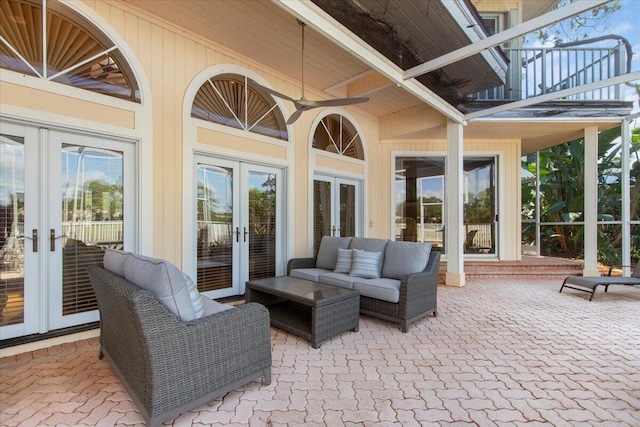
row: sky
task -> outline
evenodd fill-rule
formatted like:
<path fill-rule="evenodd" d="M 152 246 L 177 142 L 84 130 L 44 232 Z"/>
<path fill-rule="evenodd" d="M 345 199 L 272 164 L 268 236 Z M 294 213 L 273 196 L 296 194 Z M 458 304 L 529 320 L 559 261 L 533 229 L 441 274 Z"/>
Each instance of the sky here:
<path fill-rule="evenodd" d="M 632 66 L 632 71 L 640 71 L 640 0 L 623 0 L 621 3 L 622 8 L 611 16 L 609 33 L 613 34 L 617 34 L 627 38 L 631 44 L 634 52 Z M 640 108 L 637 96 L 632 88 L 626 88 L 627 99 L 634 101 L 634 112 L 639 112 Z"/>

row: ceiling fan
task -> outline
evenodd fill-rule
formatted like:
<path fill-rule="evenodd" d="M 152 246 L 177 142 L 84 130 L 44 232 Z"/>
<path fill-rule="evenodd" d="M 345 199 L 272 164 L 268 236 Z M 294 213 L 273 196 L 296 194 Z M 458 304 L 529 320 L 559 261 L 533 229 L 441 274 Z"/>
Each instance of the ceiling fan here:
<path fill-rule="evenodd" d="M 340 106 L 351 105 L 366 102 L 370 99 L 366 97 L 350 98 L 343 98 L 327 100 L 307 100 L 305 97 L 304 74 L 304 53 L 305 43 L 304 32 L 306 24 L 298 20 L 301 27 L 302 35 L 302 76 L 301 80 L 302 94 L 301 98 L 296 100 L 288 96 L 263 86 L 259 85 L 264 91 L 274 96 L 293 102 L 296 110 L 289 118 L 287 121 L 287 125 L 293 124 L 300 116 L 304 112 L 314 108 L 336 106 Z"/>

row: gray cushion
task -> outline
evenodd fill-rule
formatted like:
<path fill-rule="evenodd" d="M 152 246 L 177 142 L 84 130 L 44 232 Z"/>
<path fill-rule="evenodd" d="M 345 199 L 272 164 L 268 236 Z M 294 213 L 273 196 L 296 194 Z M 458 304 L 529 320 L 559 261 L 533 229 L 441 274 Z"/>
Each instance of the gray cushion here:
<path fill-rule="evenodd" d="M 319 276 L 318 281 L 321 283 L 335 286 L 349 289 L 353 289 L 353 282 L 358 278 L 352 277 L 347 274 L 343 273 L 339 273 L 329 272 Z"/>
<path fill-rule="evenodd" d="M 160 302 L 166 306 L 183 321 L 194 320 L 196 317 L 187 286 L 186 281 L 181 271 L 175 266 L 167 261 L 143 256 L 131 253 L 127 258 L 124 265 L 125 279 L 131 282 L 141 288 L 152 292 Z"/>
<path fill-rule="evenodd" d="M 332 271 L 331 270 L 318 268 L 303 268 L 299 269 L 292 269 L 289 274 L 290 276 L 311 281 L 318 282 L 319 275 L 327 273 Z"/>
<path fill-rule="evenodd" d="M 334 272 L 339 273 L 349 273 L 351 269 L 352 263 L 352 249 L 346 249 L 338 248 L 338 253 L 336 265 Z"/>
<path fill-rule="evenodd" d="M 222 304 L 209 298 L 205 296 L 202 296 L 203 306 L 203 317 L 209 316 L 220 312 L 228 310 L 234 308 L 228 305 Z"/>
<path fill-rule="evenodd" d="M 419 273 L 424 270 L 428 262 L 431 250 L 431 243 L 411 242 L 389 241 L 385 250 L 384 261 L 382 271 L 382 277 L 397 279 L 401 279 L 403 275 Z"/>
<path fill-rule="evenodd" d="M 351 241 L 351 237 L 341 237 L 323 236 L 321 242 L 317 256 L 316 263 L 316 267 L 325 269 L 334 270 L 336 267 L 338 248 L 348 249 Z"/>
<path fill-rule="evenodd" d="M 352 259 L 352 267 L 349 275 L 352 276 L 367 278 L 368 279 L 379 278 L 381 273 L 382 265 L 382 252 L 370 252 L 362 250 L 358 250 L 354 249 Z"/>
<path fill-rule="evenodd" d="M 635 268 L 632 274 L 632 277 L 635 277 L 640 278 L 640 262 L 639 260 L 636 264 Z"/>
<path fill-rule="evenodd" d="M 200 318 L 203 317 L 203 297 L 199 292 L 196 285 L 190 277 L 185 273 L 183 273 L 187 286 L 189 293 L 190 298 L 195 314 L 196 318 Z"/>
<path fill-rule="evenodd" d="M 351 241 L 349 248 L 354 249 L 358 249 L 367 251 L 372 252 L 379 252 L 384 254 L 386 246 L 388 242 L 388 239 L 366 238 L 358 237 L 354 237 Z"/>
<path fill-rule="evenodd" d="M 354 289 L 359 291 L 361 296 L 364 296 L 381 300 L 393 303 L 398 303 L 400 296 L 400 289 L 401 281 L 399 280 L 384 278 L 380 278 L 378 279 L 371 279 L 365 280 L 359 279 L 354 282 Z"/>
<path fill-rule="evenodd" d="M 104 268 L 108 270 L 121 277 L 124 277 L 124 265 L 127 258 L 129 254 L 129 252 L 107 248 L 104 254 L 103 264 Z"/>

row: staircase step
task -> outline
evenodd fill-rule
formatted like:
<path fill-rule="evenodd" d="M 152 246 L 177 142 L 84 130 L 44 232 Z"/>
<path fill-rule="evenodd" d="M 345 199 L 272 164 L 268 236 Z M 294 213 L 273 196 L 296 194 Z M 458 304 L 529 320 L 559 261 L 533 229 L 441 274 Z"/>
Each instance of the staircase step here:
<path fill-rule="evenodd" d="M 562 280 L 568 276 L 577 275 L 582 275 L 583 264 L 581 262 L 547 257 L 531 257 L 523 256 L 522 261 L 497 261 L 493 260 L 483 261 L 476 260 L 470 261 L 465 261 L 464 265 L 465 275 L 466 279 L 553 279 Z M 438 284 L 445 284 L 446 273 L 447 269 L 446 260 L 441 263 L 438 279 Z"/>

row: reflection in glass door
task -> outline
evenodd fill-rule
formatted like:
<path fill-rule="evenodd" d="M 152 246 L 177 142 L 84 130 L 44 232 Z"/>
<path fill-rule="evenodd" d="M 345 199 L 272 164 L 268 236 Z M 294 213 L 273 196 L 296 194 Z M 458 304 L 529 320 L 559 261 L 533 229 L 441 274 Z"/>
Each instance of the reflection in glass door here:
<path fill-rule="evenodd" d="M 125 142 L 2 122 L 3 134 L 0 138 L 0 313 L 0 339 L 6 339 L 98 321 L 97 305 L 87 272 L 87 267 L 102 263 L 104 248 L 123 248 L 126 236 L 135 237 L 135 215 L 134 190 L 135 186 L 134 145 Z M 126 249 L 135 250 L 133 240 Z"/>
<path fill-rule="evenodd" d="M 463 213 L 465 232 L 464 254 L 496 254 L 496 225 L 497 221 L 496 208 L 496 163 L 494 157 L 470 157 L 463 160 L 464 175 L 464 209 Z"/>
<path fill-rule="evenodd" d="M 197 262 L 197 284 L 200 292 L 204 292 L 230 288 L 233 282 L 233 208 L 234 204 L 233 195 L 233 167 L 198 165 L 197 170 L 197 195 L 196 199 L 197 229 L 197 246 L 196 250 Z"/>
<path fill-rule="evenodd" d="M 55 250 L 58 243 L 62 249 L 62 316 L 68 316 L 97 310 L 97 303 L 87 271 L 87 267 L 102 263 L 105 248 L 122 249 L 124 244 L 124 173 L 123 152 L 88 146 L 63 143 L 61 153 L 61 212 L 62 220 L 61 234 L 51 234 L 50 250 Z"/>
<path fill-rule="evenodd" d="M 277 174 L 270 171 L 248 170 L 248 191 L 242 192 L 247 198 L 247 216 L 248 231 L 243 230 L 244 235 L 248 235 L 247 257 L 249 261 L 248 280 L 254 280 L 269 277 L 274 277 L 276 273 L 276 250 L 277 235 L 276 231 L 278 215 L 277 202 Z"/>
<path fill-rule="evenodd" d="M 352 237 L 361 234 L 359 227 L 361 227 L 360 212 L 360 183 L 354 180 L 316 175 L 314 179 L 313 188 L 313 232 L 314 254 L 317 254 L 321 240 L 323 236 L 331 236 Z"/>
<path fill-rule="evenodd" d="M 31 268 L 31 272 L 35 272 L 33 268 L 38 249 L 37 226 L 38 220 L 31 215 L 36 216 L 38 212 L 31 212 L 27 214 L 28 222 L 25 222 L 25 137 L 16 135 L 2 134 L 0 138 L 0 159 L 1 163 L 0 180 L 0 330 L 3 338 L 37 332 L 37 323 L 29 319 L 34 317 L 26 313 L 25 306 L 25 297 L 29 303 L 33 292 L 25 288 L 25 264 Z M 25 237 L 25 223 L 30 230 Z"/>
<path fill-rule="evenodd" d="M 395 220 L 395 240 L 429 242 L 440 251 L 445 252 L 446 232 L 445 226 L 446 204 L 445 157 L 409 156 L 398 156 L 395 160 L 394 204 Z M 464 231 L 465 235 L 464 250 L 465 254 L 481 256 L 497 254 L 497 174 L 495 157 L 470 157 L 463 158 L 464 180 Z"/>
<path fill-rule="evenodd" d="M 282 223 L 281 169 L 219 159 L 209 159 L 202 157 L 197 165 L 196 207 L 197 223 L 196 231 L 197 285 L 199 290 L 214 298 L 243 294 L 246 281 L 266 277 L 272 277 L 282 273 L 280 265 L 282 241 L 281 235 Z"/>

